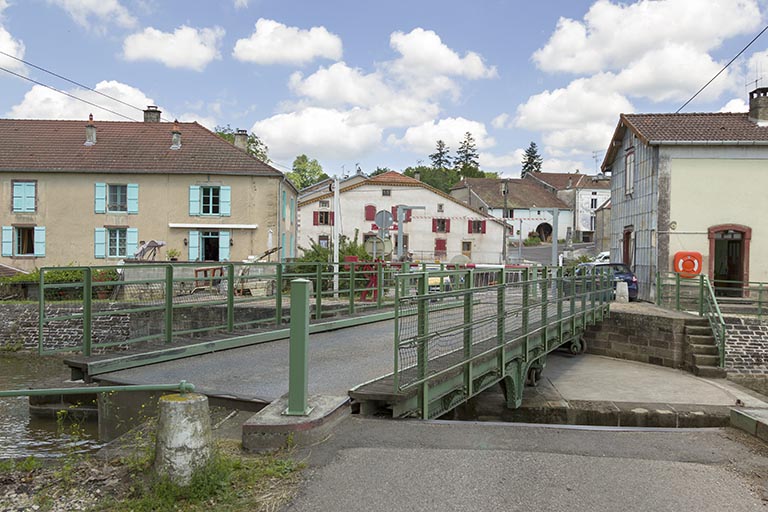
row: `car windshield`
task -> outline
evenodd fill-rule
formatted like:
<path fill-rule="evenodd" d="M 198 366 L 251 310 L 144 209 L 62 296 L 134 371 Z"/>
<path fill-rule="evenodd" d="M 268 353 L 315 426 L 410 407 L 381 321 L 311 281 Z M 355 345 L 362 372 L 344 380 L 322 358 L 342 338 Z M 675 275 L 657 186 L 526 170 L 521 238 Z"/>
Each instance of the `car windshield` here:
<path fill-rule="evenodd" d="M 616 273 L 623 273 L 628 274 L 632 272 L 627 265 L 623 264 L 610 264 L 608 265 L 599 265 L 599 268 Z"/>

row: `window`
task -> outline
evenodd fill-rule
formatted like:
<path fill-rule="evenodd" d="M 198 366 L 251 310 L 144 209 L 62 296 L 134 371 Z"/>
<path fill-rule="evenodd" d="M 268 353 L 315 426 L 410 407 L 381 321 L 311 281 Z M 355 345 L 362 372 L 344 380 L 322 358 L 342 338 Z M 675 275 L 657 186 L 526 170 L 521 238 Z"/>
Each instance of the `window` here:
<path fill-rule="evenodd" d="M 327 249 L 330 247 L 330 237 L 327 235 L 320 235 L 318 238 L 318 243 L 320 247 Z"/>
<path fill-rule="evenodd" d="M 13 199 L 12 203 L 13 207 L 13 212 L 18 213 L 30 213 L 36 211 L 36 182 L 32 181 L 12 181 L 13 191 Z"/>
<path fill-rule="evenodd" d="M 230 231 L 199 231 L 193 230 L 188 232 L 188 259 L 191 261 L 203 260 L 201 261 L 228 261 L 230 258 L 230 248 L 232 240 Z"/>
<path fill-rule="evenodd" d="M 314 211 L 313 214 L 313 225 L 334 225 L 334 212 L 324 211 Z"/>
<path fill-rule="evenodd" d="M 95 205 L 94 209 L 95 213 L 119 213 L 138 214 L 138 200 L 139 184 L 117 184 L 95 183 Z"/>
<path fill-rule="evenodd" d="M 437 206 L 437 212 L 439 213 L 443 213 L 444 211 L 444 204 L 442 203 L 438 203 Z"/>
<path fill-rule="evenodd" d="M 219 187 L 201 187 L 201 213 L 204 215 L 220 215 L 220 191 Z M 283 219 L 284 217 L 284 209 L 283 211 Z"/>
<path fill-rule="evenodd" d="M 320 200 L 319 203 L 319 208 L 326 209 L 328 209 L 330 206 L 330 202 L 327 200 Z"/>
<path fill-rule="evenodd" d="M 432 219 L 432 232 L 441 233 L 446 233 L 450 232 L 450 219 Z"/>
<path fill-rule="evenodd" d="M 382 189 L 382 196 L 388 197 L 391 196 L 391 189 Z"/>
<path fill-rule="evenodd" d="M 2 256 L 18 256 L 41 257 L 45 257 L 45 246 L 46 240 L 45 231 L 45 227 L 37 226 L 2 226 Z"/>
<path fill-rule="evenodd" d="M 189 201 L 189 214 L 192 216 L 231 216 L 231 186 L 226 186 L 194 185 L 190 186 Z M 130 185 L 129 187 L 129 204 L 130 202 Z"/>
<path fill-rule="evenodd" d="M 593 198 L 595 197 L 591 198 L 590 207 L 592 209 L 596 209 L 597 207 L 597 198 Z"/>
<path fill-rule="evenodd" d="M 462 247 L 462 253 L 463 255 L 471 258 L 472 245 L 472 241 L 462 241 L 461 245 Z"/>
<path fill-rule="evenodd" d="M 126 257 L 127 253 L 127 229 L 121 228 L 108 229 L 107 252 L 107 257 Z"/>
<path fill-rule="evenodd" d="M 486 233 L 486 220 L 468 220 L 468 234 L 479 233 Z"/>
<path fill-rule="evenodd" d="M 107 212 L 127 212 L 127 185 L 110 185 L 108 187 L 108 193 Z"/>
<path fill-rule="evenodd" d="M 627 152 L 625 156 L 625 196 L 633 193 L 634 184 L 635 166 L 635 158 L 634 149 L 630 148 Z"/>
<path fill-rule="evenodd" d="M 136 252 L 138 244 L 138 229 L 134 228 L 118 227 L 95 228 L 94 239 L 94 258 L 132 258 Z"/>
<path fill-rule="evenodd" d="M 447 254 L 447 239 L 435 239 L 435 247 L 434 251 L 435 255 L 435 258 L 445 258 Z"/>

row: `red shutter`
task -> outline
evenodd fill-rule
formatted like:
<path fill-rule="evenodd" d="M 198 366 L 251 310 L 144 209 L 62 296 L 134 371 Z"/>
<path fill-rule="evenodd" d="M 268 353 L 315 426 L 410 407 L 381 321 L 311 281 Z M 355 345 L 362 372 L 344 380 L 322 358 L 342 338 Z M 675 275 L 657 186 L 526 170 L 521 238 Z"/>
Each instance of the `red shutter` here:
<path fill-rule="evenodd" d="M 435 251 L 446 251 L 447 249 L 447 240 L 445 239 L 435 239 Z"/>
<path fill-rule="evenodd" d="M 318 224 L 319 226 L 319 213 L 318 211 L 314 211 L 313 214 L 313 225 L 317 226 Z"/>
<path fill-rule="evenodd" d="M 486 220 L 483 220 L 481 226 L 481 233 L 484 234 L 486 233 Z"/>
<path fill-rule="evenodd" d="M 450 219 L 446 219 L 445 222 L 445 232 L 448 233 L 450 232 Z"/>
<path fill-rule="evenodd" d="M 474 221 L 470 220 L 468 222 L 468 233 L 471 234 L 473 233 L 473 222 Z"/>
<path fill-rule="evenodd" d="M 432 232 L 437 232 L 437 219 L 432 218 Z"/>
<path fill-rule="evenodd" d="M 330 212 L 330 225 L 334 225 L 335 219 L 335 212 Z"/>
<path fill-rule="evenodd" d="M 393 218 L 393 222 L 398 222 L 397 213 L 397 206 L 392 206 L 391 209 L 392 216 Z"/>
<path fill-rule="evenodd" d="M 405 211 L 405 217 L 404 222 L 411 222 L 412 209 L 409 209 Z"/>
<path fill-rule="evenodd" d="M 376 211 L 376 207 L 373 205 L 366 205 L 365 208 L 365 220 L 368 221 L 374 221 L 375 219 Z"/>

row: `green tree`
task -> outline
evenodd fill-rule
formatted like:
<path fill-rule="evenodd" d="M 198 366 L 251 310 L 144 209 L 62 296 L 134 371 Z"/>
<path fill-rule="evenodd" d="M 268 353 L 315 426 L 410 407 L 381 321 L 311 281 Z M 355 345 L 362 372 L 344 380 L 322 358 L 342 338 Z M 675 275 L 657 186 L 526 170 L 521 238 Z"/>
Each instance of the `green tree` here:
<path fill-rule="evenodd" d="M 523 174 L 531 172 L 541 172 L 543 160 L 539 153 L 535 142 L 531 142 L 529 146 L 525 151 L 522 162 L 522 172 Z"/>
<path fill-rule="evenodd" d="M 432 163 L 432 167 L 436 169 L 447 169 L 451 167 L 452 159 L 449 154 L 450 150 L 443 140 L 437 140 L 435 153 L 428 155 Z"/>
<path fill-rule="evenodd" d="M 310 160 L 304 153 L 296 157 L 292 166 L 292 171 L 287 173 L 288 179 L 299 189 L 305 188 L 330 177 L 323 171 L 321 164 L 315 159 Z"/>
<path fill-rule="evenodd" d="M 377 176 L 377 175 L 392 171 L 393 170 L 387 167 L 380 167 L 376 166 L 378 167 L 369 175 L 370 177 Z"/>
<path fill-rule="evenodd" d="M 456 169 L 461 177 L 468 178 L 481 177 L 485 176 L 479 168 L 479 154 L 477 150 L 475 141 L 470 132 L 466 132 L 463 140 L 461 141 L 454 164 Z"/>
<path fill-rule="evenodd" d="M 270 163 L 271 161 L 268 156 L 268 146 L 254 133 L 250 132 L 248 135 L 246 149 L 249 154 L 266 163 Z M 214 132 L 220 137 L 229 142 L 234 144 L 235 136 L 235 131 L 229 125 L 223 126 L 216 126 Z"/>
<path fill-rule="evenodd" d="M 419 174 L 419 180 L 428 185 L 449 194 L 451 189 L 460 179 L 458 172 L 454 169 L 438 169 L 433 167 L 423 166 L 409 167 L 404 170 L 403 174 L 412 178 Z"/>

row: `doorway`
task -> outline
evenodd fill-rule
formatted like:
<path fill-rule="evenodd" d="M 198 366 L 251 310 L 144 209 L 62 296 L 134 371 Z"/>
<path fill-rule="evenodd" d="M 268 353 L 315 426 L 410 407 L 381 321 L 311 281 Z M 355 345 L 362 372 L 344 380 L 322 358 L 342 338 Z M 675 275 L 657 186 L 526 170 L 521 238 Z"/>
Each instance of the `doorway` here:
<path fill-rule="evenodd" d="M 624 228 L 623 236 L 622 241 L 622 262 L 631 268 L 633 263 L 634 251 L 634 247 L 633 226 L 629 226 Z"/>
<path fill-rule="evenodd" d="M 551 241 L 552 232 L 553 228 L 549 223 L 542 223 L 537 226 L 536 231 L 539 237 L 542 242 L 547 242 Z"/>
<path fill-rule="evenodd" d="M 202 261 L 219 261 L 219 231 L 206 231 L 202 233 Z"/>
<path fill-rule="evenodd" d="M 749 265 L 749 244 L 751 240 L 751 229 L 745 226 L 735 225 L 722 225 L 709 228 L 710 256 L 709 273 L 717 296 L 743 296 L 745 287 L 744 283 L 748 281 Z"/>

